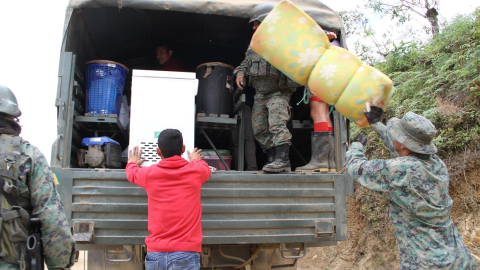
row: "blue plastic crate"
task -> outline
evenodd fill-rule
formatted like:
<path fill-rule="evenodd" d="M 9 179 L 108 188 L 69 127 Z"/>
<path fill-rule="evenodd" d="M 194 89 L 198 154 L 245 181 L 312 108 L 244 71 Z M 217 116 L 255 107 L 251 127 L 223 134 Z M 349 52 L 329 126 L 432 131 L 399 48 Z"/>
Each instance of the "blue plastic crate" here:
<path fill-rule="evenodd" d="M 87 113 L 92 113 L 93 115 L 102 114 L 115 114 L 119 115 L 122 99 L 126 76 L 128 72 L 127 68 L 120 64 L 110 61 L 100 60 L 102 61 L 92 61 L 87 63 L 86 68 L 86 103 Z"/>

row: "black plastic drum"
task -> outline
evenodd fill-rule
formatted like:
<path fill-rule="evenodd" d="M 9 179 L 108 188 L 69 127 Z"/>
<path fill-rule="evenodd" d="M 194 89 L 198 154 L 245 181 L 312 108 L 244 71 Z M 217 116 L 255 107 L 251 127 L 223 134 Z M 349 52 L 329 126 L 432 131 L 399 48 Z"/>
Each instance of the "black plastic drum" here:
<path fill-rule="evenodd" d="M 199 82 L 197 97 L 196 108 L 196 113 L 204 113 L 208 116 L 210 114 L 218 114 L 216 115 L 224 114 L 231 115 L 233 108 L 233 100 L 232 85 L 230 85 L 231 76 L 232 76 L 234 68 L 230 65 L 218 62 L 211 62 L 209 63 L 204 63 L 198 66 L 196 70 L 196 77 Z"/>

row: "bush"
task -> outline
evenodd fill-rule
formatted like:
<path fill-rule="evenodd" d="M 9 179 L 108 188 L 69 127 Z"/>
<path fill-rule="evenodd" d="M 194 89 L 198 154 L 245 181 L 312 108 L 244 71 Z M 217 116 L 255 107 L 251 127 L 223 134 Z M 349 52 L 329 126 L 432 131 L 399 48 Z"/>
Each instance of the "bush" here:
<path fill-rule="evenodd" d="M 459 16 L 444 28 L 442 32 L 426 43 L 412 42 L 399 42 L 387 56 L 385 61 L 375 66 L 392 79 L 397 90 L 391 103 L 383 119 L 384 123 L 392 117 L 401 118 L 406 112 L 411 111 L 424 116 L 431 120 L 437 128 L 437 135 L 435 141 L 440 157 L 465 150 L 465 148 L 476 148 L 480 146 L 480 24 L 480 7 L 471 15 Z M 371 146 L 365 150 L 371 158 L 385 158 L 385 149 L 370 129 L 362 129 L 363 133 L 368 135 Z M 351 134 L 356 135 L 360 130 L 354 126 Z"/>

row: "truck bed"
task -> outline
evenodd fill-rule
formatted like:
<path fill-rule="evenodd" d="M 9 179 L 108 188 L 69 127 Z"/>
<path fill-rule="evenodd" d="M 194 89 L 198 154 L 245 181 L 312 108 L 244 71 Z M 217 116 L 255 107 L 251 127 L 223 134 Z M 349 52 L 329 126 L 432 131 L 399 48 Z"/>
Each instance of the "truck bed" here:
<path fill-rule="evenodd" d="M 323 173 L 304 174 L 298 173 L 274 174 L 263 174 L 259 172 L 229 172 L 215 172 L 203 186 L 201 191 L 202 209 L 203 244 L 282 243 L 303 242 L 315 247 L 347 239 L 346 194 L 351 192 L 351 181 L 345 174 Z M 144 189 L 132 184 L 126 180 L 125 170 L 91 169 L 72 169 L 52 168 L 60 183 L 58 187 L 70 224 L 94 222 L 94 238 L 82 244 L 112 245 L 117 244 L 143 245 L 147 232 L 148 211 L 147 196 Z"/>

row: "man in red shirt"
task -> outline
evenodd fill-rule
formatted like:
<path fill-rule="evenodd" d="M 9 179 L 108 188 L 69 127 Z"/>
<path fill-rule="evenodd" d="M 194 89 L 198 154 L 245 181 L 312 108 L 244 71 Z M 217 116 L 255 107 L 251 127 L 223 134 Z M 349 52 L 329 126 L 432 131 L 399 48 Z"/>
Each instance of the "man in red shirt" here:
<path fill-rule="evenodd" d="M 161 65 L 160 70 L 163 71 L 184 71 L 182 63 L 180 60 L 172 58 L 173 52 L 172 48 L 171 47 L 168 43 L 161 43 L 156 49 L 156 57 L 160 65 Z"/>
<path fill-rule="evenodd" d="M 142 150 L 137 146 L 130 150 L 128 162 L 126 168 L 127 178 L 130 182 L 138 185 L 146 190 L 148 197 L 148 228 L 150 235 L 146 237 L 145 242 L 147 246 L 147 255 L 145 261 L 146 269 L 170 270 L 175 269 L 200 269 L 200 256 L 202 241 L 201 217 L 202 213 L 200 192 L 202 186 L 212 174 L 206 162 L 202 160 L 201 150 L 196 148 L 191 153 L 187 150 L 190 162 L 180 156 L 186 150 L 181 132 L 175 129 L 166 129 L 159 134 L 157 153 L 162 159 L 158 164 L 142 168 L 138 167 L 145 161 L 141 158 Z"/>

